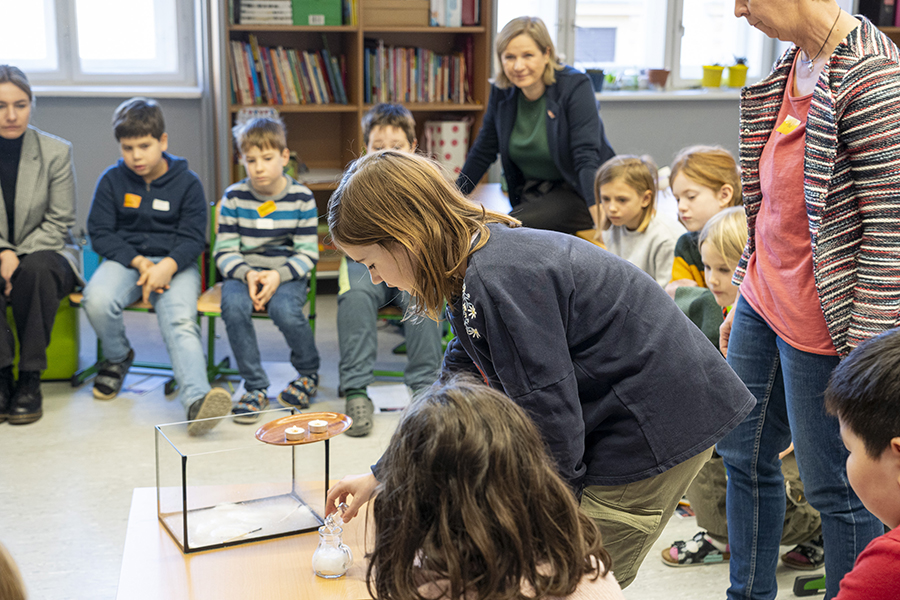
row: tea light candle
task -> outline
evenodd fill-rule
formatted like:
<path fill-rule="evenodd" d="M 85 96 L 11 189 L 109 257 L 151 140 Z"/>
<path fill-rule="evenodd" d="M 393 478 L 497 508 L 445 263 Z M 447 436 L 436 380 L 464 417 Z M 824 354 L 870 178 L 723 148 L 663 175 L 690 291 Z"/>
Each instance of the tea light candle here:
<path fill-rule="evenodd" d="M 316 419 L 308 422 L 308 426 L 311 433 L 326 433 L 328 426 L 328 422 L 320 419 Z"/>
<path fill-rule="evenodd" d="M 306 431 L 302 428 L 297 426 L 293 426 L 285 429 L 285 436 L 288 441 L 297 441 L 302 439 Z"/>

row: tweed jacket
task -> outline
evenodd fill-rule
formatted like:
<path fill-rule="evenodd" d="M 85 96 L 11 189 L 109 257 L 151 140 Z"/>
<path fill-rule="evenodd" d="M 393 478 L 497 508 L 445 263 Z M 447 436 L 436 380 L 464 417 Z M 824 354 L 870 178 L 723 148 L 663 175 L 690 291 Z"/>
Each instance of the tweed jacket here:
<path fill-rule="evenodd" d="M 589 206 L 595 204 L 593 184 L 595 173 L 601 164 L 615 155 L 606 137 L 595 96 L 588 75 L 567 66 L 555 73 L 556 82 L 546 88 L 547 136 L 550 153 L 558 170 Z M 503 88 L 492 85 L 489 101 L 480 131 L 469 153 L 456 183 L 463 193 L 469 195 L 499 154 L 508 185 L 510 201 L 513 207 L 519 204 L 526 177 L 509 157 L 509 142 L 516 120 L 519 89 L 514 86 Z"/>
<path fill-rule="evenodd" d="M 78 278 L 78 252 L 71 235 L 70 229 L 75 223 L 75 175 L 71 143 L 29 125 L 24 135 L 16 188 L 14 229 L 17 245 L 9 244 L 9 225 L 5 209 L 0 211 L 0 250 L 12 249 L 20 256 L 43 250 L 57 251 L 69 262 Z M 0 206 L 3 206 L 2 190 L 0 192 Z"/>
<path fill-rule="evenodd" d="M 808 114 L 804 163 L 804 188 L 816 288 L 830 336 L 840 356 L 846 356 L 857 344 L 900 323 L 900 122 L 897 117 L 897 104 L 900 99 L 900 57 L 896 46 L 867 19 L 858 16 L 862 24 L 841 41 L 823 69 L 814 90 Z M 762 200 L 759 163 L 764 147 L 774 129 L 797 46 L 792 47 L 777 61 L 770 76 L 744 89 L 741 97 L 740 146 L 744 203 L 748 220 L 749 238 L 733 279 L 737 285 L 744 279 L 748 262 L 756 247 L 755 224 Z"/>

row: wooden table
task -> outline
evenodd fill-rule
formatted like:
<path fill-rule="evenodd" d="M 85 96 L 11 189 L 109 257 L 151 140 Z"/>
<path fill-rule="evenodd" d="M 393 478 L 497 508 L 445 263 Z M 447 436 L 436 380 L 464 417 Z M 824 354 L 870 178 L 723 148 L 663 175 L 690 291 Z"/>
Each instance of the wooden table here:
<path fill-rule="evenodd" d="M 483 204 L 488 209 L 507 214 L 511 211 L 512 208 L 507 195 L 502 190 L 500 183 L 482 183 L 477 185 L 469 196 L 470 200 Z"/>
<path fill-rule="evenodd" d="M 318 543 L 317 532 L 252 543 L 187 555 L 183 554 L 157 519 L 156 488 L 135 488 L 133 496 L 116 600 L 217 600 L 263 598 L 267 600 L 295 600 L 302 599 L 331 600 L 358 600 L 370 598 L 365 585 L 364 533 L 366 529 L 364 516 L 360 515 L 345 525 L 343 539 L 353 552 L 354 564 L 345 576 L 336 580 L 326 580 L 315 576 L 311 566 L 312 556 Z"/>

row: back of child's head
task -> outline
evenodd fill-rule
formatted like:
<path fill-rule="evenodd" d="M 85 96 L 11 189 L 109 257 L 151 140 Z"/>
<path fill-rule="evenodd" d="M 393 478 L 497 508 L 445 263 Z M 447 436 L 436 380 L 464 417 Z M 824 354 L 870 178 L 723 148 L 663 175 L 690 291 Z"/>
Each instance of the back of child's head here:
<path fill-rule="evenodd" d="M 0 544 L 0 600 L 25 600 L 26 596 L 25 587 L 18 568 L 15 562 L 10 554 L 2 544 Z"/>
<path fill-rule="evenodd" d="M 403 131 L 411 147 L 416 143 L 415 120 L 411 112 L 403 105 L 391 103 L 382 103 L 374 106 L 363 116 L 361 122 L 364 145 L 368 146 L 371 132 L 377 127 L 394 127 Z"/>
<path fill-rule="evenodd" d="M 271 149 L 281 152 L 287 147 L 287 137 L 286 128 L 283 121 L 280 117 L 259 117 L 250 119 L 245 122 L 235 125 L 232 129 L 236 147 L 242 155 L 254 147 L 264 150 Z"/>
<path fill-rule="evenodd" d="M 135 97 L 121 103 L 115 111 L 112 120 L 114 132 L 117 142 L 123 139 L 140 138 L 148 135 L 160 141 L 165 132 L 165 123 L 161 108 L 155 100 L 141 97 Z"/>
<path fill-rule="evenodd" d="M 640 197 L 649 191 L 651 195 L 651 201 L 643 210 L 641 222 L 637 228 L 637 232 L 645 232 L 656 212 L 656 205 L 658 174 L 658 169 L 650 156 L 623 155 L 617 155 L 601 165 L 596 173 L 594 185 L 595 199 L 599 204 L 601 195 L 600 190 L 602 186 L 617 180 L 621 181 L 636 192 Z M 602 212 L 599 227 L 604 230 L 608 229 L 612 225 Z"/>
<path fill-rule="evenodd" d="M 748 237 L 748 231 L 745 212 L 742 206 L 734 206 L 725 209 L 713 216 L 705 225 L 701 231 L 698 240 L 698 248 L 707 242 L 711 244 L 728 265 L 737 265 L 743 253 Z"/>
<path fill-rule="evenodd" d="M 733 191 L 729 206 L 738 206 L 742 204 L 742 197 L 740 172 L 733 156 L 728 150 L 718 146 L 697 145 L 685 148 L 679 152 L 671 166 L 671 172 L 669 176 L 670 186 L 679 173 L 696 183 L 717 192 L 725 185 L 730 185 Z"/>
<path fill-rule="evenodd" d="M 430 159 L 419 155 L 391 150 L 369 153 L 355 161 L 347 168 L 338 187 L 329 199 L 327 211 L 330 234 L 336 244 L 357 246 L 376 245 L 389 249 L 398 244 L 404 247 L 415 260 L 415 277 L 413 294 L 417 299 L 417 311 L 438 320 L 444 301 L 454 299 L 460 292 L 467 258 L 470 253 L 482 247 L 490 236 L 486 223 L 505 223 L 512 226 L 520 224 L 515 218 L 482 208 L 464 197 L 444 169 Z M 478 241 L 472 247 L 472 236 L 478 233 Z"/>
<path fill-rule="evenodd" d="M 825 392 L 825 406 L 829 413 L 835 415 L 862 441 L 869 456 L 876 460 L 891 444 L 891 440 L 900 436 L 900 329 L 891 329 L 862 343 L 840 362 L 832 373 L 829 384 Z"/>
<path fill-rule="evenodd" d="M 572 490 L 559 477 L 537 429 L 527 413 L 502 394 L 470 378 L 456 376 L 431 387 L 406 410 L 381 462 L 379 492 L 372 505 L 377 537 L 366 577 L 370 592 L 380 599 L 412 598 L 422 581 L 414 576 L 420 569 L 436 580 L 447 580 L 450 598 L 463 598 L 467 592 L 478 598 L 518 598 L 523 582 L 551 597 L 570 595 L 585 574 L 600 574 L 599 566 L 590 557 L 599 559 L 607 571 L 611 563 L 592 520 L 580 511 Z"/>

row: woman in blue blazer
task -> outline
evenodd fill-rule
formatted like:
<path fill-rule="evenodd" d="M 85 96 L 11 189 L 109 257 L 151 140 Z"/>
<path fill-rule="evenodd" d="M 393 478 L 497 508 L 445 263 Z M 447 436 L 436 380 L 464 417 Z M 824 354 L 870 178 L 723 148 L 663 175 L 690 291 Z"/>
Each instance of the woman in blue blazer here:
<path fill-rule="evenodd" d="M 545 24 L 538 17 L 519 17 L 509 22 L 498 35 L 496 49 L 502 68 L 492 85 L 489 103 L 481 128 L 457 180 L 457 185 L 465 195 L 470 193 L 499 153 L 513 209 L 510 215 L 522 221 L 525 226 L 573 233 L 595 226 L 588 207 L 594 205 L 593 183 L 595 174 L 600 165 L 615 154 L 605 136 L 593 90 L 587 75 L 559 62 Z"/>
<path fill-rule="evenodd" d="M 72 243 L 70 229 L 75 224 L 75 177 L 70 143 L 28 125 L 34 96 L 22 70 L 8 65 L 0 65 L 0 422 L 8 419 L 11 424 L 32 423 L 42 417 L 41 371 L 47 367 L 46 352 L 59 302 L 73 290 L 78 280 L 76 265 L 77 251 Z M 8 304 L 12 307 L 20 346 L 19 383 L 13 379 L 14 337 L 5 319 Z"/>

